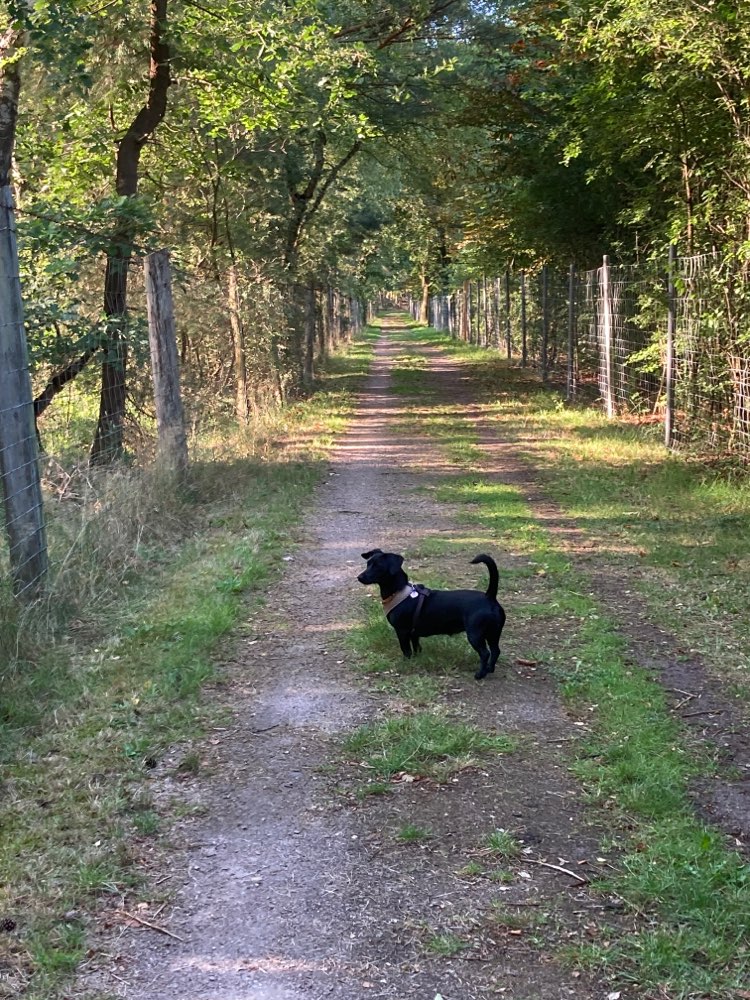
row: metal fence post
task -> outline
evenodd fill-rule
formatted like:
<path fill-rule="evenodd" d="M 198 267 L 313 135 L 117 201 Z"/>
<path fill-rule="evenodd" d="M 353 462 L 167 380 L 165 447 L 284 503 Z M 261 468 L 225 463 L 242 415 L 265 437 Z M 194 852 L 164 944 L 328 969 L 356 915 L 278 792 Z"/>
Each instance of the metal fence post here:
<path fill-rule="evenodd" d="M 602 332 L 604 363 L 602 367 L 605 408 L 607 416 L 611 418 L 615 416 L 616 410 L 614 396 L 613 373 L 613 322 L 609 256 L 604 254 L 602 270 L 601 293 L 603 302 L 602 317 Z"/>
<path fill-rule="evenodd" d="M 19 596 L 32 596 L 43 582 L 48 566 L 48 561 L 32 393 L 25 336 L 12 194 L 10 185 L 0 186 L 0 471 L 14 593 Z"/>
<path fill-rule="evenodd" d="M 675 247 L 672 243 L 669 248 L 667 283 L 668 308 L 666 353 L 665 366 L 665 390 L 666 394 L 665 417 L 665 444 L 667 448 L 671 448 L 673 443 L 674 404 L 674 342 L 676 323 L 676 307 L 675 284 L 674 280 L 676 253 Z"/>
<path fill-rule="evenodd" d="M 575 326 L 576 314 L 575 310 L 576 278 L 575 265 L 571 263 L 569 268 L 568 283 L 568 335 L 567 358 L 567 399 L 570 401 L 574 399 L 576 390 L 575 379 L 575 363 L 576 331 Z"/>

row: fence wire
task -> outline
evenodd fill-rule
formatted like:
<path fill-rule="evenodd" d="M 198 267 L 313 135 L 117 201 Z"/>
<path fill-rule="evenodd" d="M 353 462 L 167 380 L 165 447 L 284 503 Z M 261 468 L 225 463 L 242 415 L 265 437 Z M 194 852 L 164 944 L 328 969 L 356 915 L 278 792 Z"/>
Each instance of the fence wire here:
<path fill-rule="evenodd" d="M 40 468 L 52 470 L 48 485 L 54 489 L 66 469 L 88 464 L 106 465 L 121 454 L 137 465 L 153 459 L 157 451 L 158 415 L 164 403 L 174 403 L 174 388 L 155 389 L 152 379 L 153 341 L 150 345 L 142 256 L 134 254 L 128 264 L 127 314 L 118 318 L 98 316 L 93 304 L 100 301 L 104 259 L 87 259 L 72 297 L 93 307 L 77 311 L 62 293 L 58 301 L 35 298 L 34 261 L 24 260 L 24 269 L 0 256 L 0 492 L 4 502 L 4 537 L 0 536 L 0 584 L 10 580 L 17 595 L 36 590 L 46 574 L 47 555 Z M 367 304 L 331 285 L 272 280 L 251 262 L 214 266 L 186 265 L 178 259 L 172 267 L 172 301 L 185 423 L 195 435 L 238 425 L 312 387 L 323 357 L 362 330 Z M 0 255 L 16 240 L 12 222 L 0 229 Z M 24 327 L 19 271 L 26 281 L 28 319 Z M 159 429 L 159 458 L 165 457 Z"/>
<path fill-rule="evenodd" d="M 450 294 L 430 297 L 429 320 L 433 326 L 469 342 L 500 351 L 516 363 L 535 367 L 543 381 L 560 379 L 565 372 L 568 398 L 600 404 L 610 416 L 629 415 L 666 421 L 671 446 L 716 455 L 732 454 L 747 460 L 750 455 L 750 278 L 747 265 L 710 254 L 633 265 L 609 264 L 579 274 L 544 268 L 533 274 L 507 274 L 465 283 Z M 673 367 L 667 371 L 669 315 L 673 315 Z M 413 299 L 409 302 L 415 317 L 421 313 L 421 303 Z M 668 275 L 671 265 L 674 293 L 670 297 Z M 673 385 L 673 402 L 667 390 Z"/>

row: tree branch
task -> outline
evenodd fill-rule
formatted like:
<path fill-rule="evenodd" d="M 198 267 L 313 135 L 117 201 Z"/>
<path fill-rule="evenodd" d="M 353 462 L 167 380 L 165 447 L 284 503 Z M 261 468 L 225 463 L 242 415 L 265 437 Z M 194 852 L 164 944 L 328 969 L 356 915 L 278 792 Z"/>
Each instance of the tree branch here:
<path fill-rule="evenodd" d="M 148 93 L 146 101 L 138 112 L 120 141 L 118 149 L 117 193 L 121 195 L 133 195 L 137 193 L 138 177 L 138 163 L 143 146 L 164 118 L 167 107 L 167 91 L 170 85 L 170 55 L 166 36 L 168 0 L 151 0 L 151 23 L 149 35 L 150 60 Z"/>
<path fill-rule="evenodd" d="M 340 173 L 362 147 L 362 141 L 358 139 L 344 157 L 335 165 L 331 169 L 318 194 L 308 212 L 303 224 L 304 225 L 309 219 L 316 212 L 327 192 Z"/>
<path fill-rule="evenodd" d="M 55 374 L 47 383 L 42 391 L 33 401 L 34 413 L 35 418 L 40 417 L 50 405 L 57 394 L 80 373 L 101 347 L 97 344 L 87 350 L 77 359 Z"/>
<path fill-rule="evenodd" d="M 435 0 L 431 7 L 423 15 L 411 14 L 405 15 L 400 23 L 395 24 L 391 18 L 385 17 L 377 18 L 340 29 L 333 37 L 338 40 L 348 39 L 354 36 L 360 36 L 360 40 L 376 44 L 377 50 L 382 50 L 399 41 L 413 29 L 426 25 L 436 20 L 457 4 L 460 0 Z M 385 32 L 385 38 L 381 37 Z"/>

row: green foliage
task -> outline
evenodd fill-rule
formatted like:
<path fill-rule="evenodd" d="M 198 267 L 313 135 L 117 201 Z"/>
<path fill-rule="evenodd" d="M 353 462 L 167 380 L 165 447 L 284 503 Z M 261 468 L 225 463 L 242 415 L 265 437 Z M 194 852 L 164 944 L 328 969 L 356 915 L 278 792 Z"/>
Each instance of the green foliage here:
<path fill-rule="evenodd" d="M 147 78 L 147 9 L 119 1 L 96 8 L 73 0 L 67 3 L 9 4 L 10 15 L 27 18 L 31 33 L 24 82 L 24 116 L 18 136 L 24 276 L 35 354 L 42 366 L 62 363 L 104 332 L 99 329 L 101 264 L 94 261 L 126 221 L 140 249 L 169 244 L 191 282 L 193 269 L 212 269 L 217 288 L 230 261 L 265 279 L 312 281 L 368 296 L 384 288 L 443 291 L 470 276 L 553 260 L 591 265 L 606 251 L 656 248 L 677 237 L 689 249 L 734 247 L 744 254 L 750 163 L 747 150 L 748 27 L 733 4 L 674 6 L 659 2 L 488 5 L 409 2 L 383 7 L 365 0 L 299 0 L 277 7 L 259 0 L 227 0 L 207 15 L 198 4 L 170 6 L 169 39 L 175 80 L 161 137 L 143 150 L 141 195 L 125 205 L 111 202 L 112 144 L 142 104 Z M 198 352 L 213 365 L 228 364 L 227 316 L 214 316 Z M 292 334 L 278 330 L 278 362 Z"/>

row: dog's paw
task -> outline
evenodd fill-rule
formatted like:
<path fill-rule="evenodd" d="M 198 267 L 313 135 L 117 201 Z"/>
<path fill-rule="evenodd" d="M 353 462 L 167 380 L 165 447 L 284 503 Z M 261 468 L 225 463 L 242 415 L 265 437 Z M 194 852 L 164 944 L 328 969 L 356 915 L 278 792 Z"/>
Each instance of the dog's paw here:
<path fill-rule="evenodd" d="M 474 675 L 476 680 L 483 680 L 488 672 L 483 669 L 479 669 Z"/>

